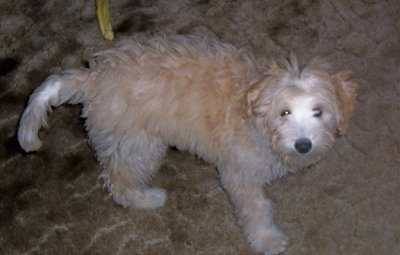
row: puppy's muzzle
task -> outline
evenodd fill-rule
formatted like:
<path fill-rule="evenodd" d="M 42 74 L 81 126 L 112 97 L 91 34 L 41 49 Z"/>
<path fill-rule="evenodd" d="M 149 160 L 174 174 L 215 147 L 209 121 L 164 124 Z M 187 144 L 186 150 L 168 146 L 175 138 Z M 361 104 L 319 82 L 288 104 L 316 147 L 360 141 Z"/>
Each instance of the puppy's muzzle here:
<path fill-rule="evenodd" d="M 306 138 L 298 138 L 300 139 L 296 140 L 294 146 L 297 152 L 301 154 L 305 154 L 310 152 L 312 148 L 312 143 L 310 139 Z"/>

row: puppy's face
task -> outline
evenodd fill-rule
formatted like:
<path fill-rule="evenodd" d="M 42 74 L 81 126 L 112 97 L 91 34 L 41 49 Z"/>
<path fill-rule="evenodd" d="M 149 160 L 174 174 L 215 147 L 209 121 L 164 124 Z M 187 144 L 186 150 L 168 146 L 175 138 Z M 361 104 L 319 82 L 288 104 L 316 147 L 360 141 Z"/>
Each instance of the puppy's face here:
<path fill-rule="evenodd" d="M 350 76 L 346 73 L 331 75 L 315 66 L 307 67 L 301 72 L 297 67 L 289 66 L 286 70 L 274 65 L 265 79 L 259 83 L 252 86 L 247 95 L 249 110 L 259 131 L 268 139 L 275 154 L 279 155 L 286 164 L 293 167 L 302 167 L 315 163 L 329 150 L 333 143 L 337 134 L 344 134 L 347 130 L 349 120 L 353 112 L 356 89 L 356 84 L 346 81 Z"/>
<path fill-rule="evenodd" d="M 331 146 L 334 142 L 336 130 L 335 111 L 335 105 L 322 95 L 312 94 L 294 87 L 283 92 L 275 97 L 276 102 L 271 104 L 267 112 L 266 124 L 268 128 L 268 137 L 272 146 L 272 150 L 282 158 L 286 164 L 297 166 L 302 166 L 311 164 L 319 160 Z"/>

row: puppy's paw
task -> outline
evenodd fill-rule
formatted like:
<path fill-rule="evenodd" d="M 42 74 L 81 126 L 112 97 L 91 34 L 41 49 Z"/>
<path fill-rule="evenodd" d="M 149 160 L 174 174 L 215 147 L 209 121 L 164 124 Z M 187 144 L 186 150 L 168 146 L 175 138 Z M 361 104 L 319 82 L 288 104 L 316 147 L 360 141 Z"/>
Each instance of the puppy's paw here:
<path fill-rule="evenodd" d="M 165 203 L 167 198 L 167 194 L 165 190 L 160 188 L 146 188 L 148 189 L 144 189 L 140 192 L 143 193 L 136 199 L 135 203 L 135 207 L 142 209 L 156 209 L 162 207 Z"/>
<path fill-rule="evenodd" d="M 162 207 L 165 203 L 167 198 L 167 194 L 165 190 L 161 188 L 155 188 L 141 187 L 133 188 L 135 187 L 127 188 L 123 187 L 125 186 L 117 185 L 110 180 L 107 174 L 101 174 L 99 177 L 99 181 L 103 189 L 109 192 L 113 200 L 118 204 L 124 207 L 130 207 L 138 209 L 148 210 L 155 209 Z"/>
<path fill-rule="evenodd" d="M 112 197 L 115 202 L 125 207 L 129 206 L 138 209 L 146 210 L 157 209 L 164 205 L 167 198 L 166 190 L 159 188 L 151 188 L 129 189 L 125 190 L 122 192 L 115 192 L 118 190 L 114 188 L 111 192 Z"/>
<path fill-rule="evenodd" d="M 270 228 L 265 228 L 257 231 L 250 236 L 249 241 L 254 250 L 261 253 L 265 255 L 276 255 L 282 253 L 285 249 L 288 243 L 288 238 L 278 229 L 274 227 L 268 227 Z"/>

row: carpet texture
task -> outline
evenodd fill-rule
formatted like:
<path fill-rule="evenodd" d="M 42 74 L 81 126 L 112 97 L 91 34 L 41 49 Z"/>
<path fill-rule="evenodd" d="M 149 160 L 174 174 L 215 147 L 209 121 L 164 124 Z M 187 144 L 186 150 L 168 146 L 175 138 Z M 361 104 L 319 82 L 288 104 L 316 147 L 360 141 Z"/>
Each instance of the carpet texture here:
<path fill-rule="evenodd" d="M 154 183 L 169 190 L 167 206 L 156 211 L 144 212 L 121 207 L 112 202 L 96 183 L 100 169 L 87 142 L 81 119 L 79 106 L 65 106 L 55 109 L 49 119 L 49 127 L 39 132 L 45 146 L 37 153 L 23 154 L 15 139 L 18 122 L 30 94 L 47 76 L 67 68 L 83 65 L 93 52 L 112 46 L 115 42 L 103 41 L 96 22 L 94 1 L 34 0 L 9 1 L 1 0 L 0 19 L 0 254 L 100 254 L 104 255 L 145 254 L 253 254 L 244 240 L 237 225 L 229 200 L 220 185 L 216 168 L 184 152 L 170 150 Z M 304 60 L 320 55 L 329 60 L 335 70 L 352 69 L 362 88 L 357 104 L 357 109 L 348 135 L 338 140 L 330 154 L 318 165 L 281 179 L 264 188 L 274 203 L 279 224 L 290 238 L 290 245 L 284 254 L 297 255 L 335 255 L 340 254 L 385 255 L 400 254 L 400 84 L 400 2 L 395 0 L 264 0 L 223 1 L 193 0 L 116 0 L 111 2 L 110 13 L 117 41 L 136 34 L 191 34 L 215 37 L 240 47 L 248 47 L 260 57 L 283 57 L 294 51 Z"/>

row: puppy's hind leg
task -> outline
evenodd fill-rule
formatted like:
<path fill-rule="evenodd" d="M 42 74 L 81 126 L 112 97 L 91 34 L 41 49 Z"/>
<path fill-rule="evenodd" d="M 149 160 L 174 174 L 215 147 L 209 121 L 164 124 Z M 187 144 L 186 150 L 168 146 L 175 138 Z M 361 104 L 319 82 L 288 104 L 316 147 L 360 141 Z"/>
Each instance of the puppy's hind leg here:
<path fill-rule="evenodd" d="M 130 206 L 139 209 L 156 209 L 163 206 L 166 200 L 167 195 L 165 190 L 160 188 L 153 188 L 146 185 L 159 168 L 161 160 L 165 154 L 167 146 L 160 141 L 162 140 L 148 135 L 143 131 L 138 135 L 132 138 L 122 140 L 118 142 L 102 173 L 99 178 L 103 184 L 103 187 L 107 188 L 115 202 L 125 207 Z"/>

